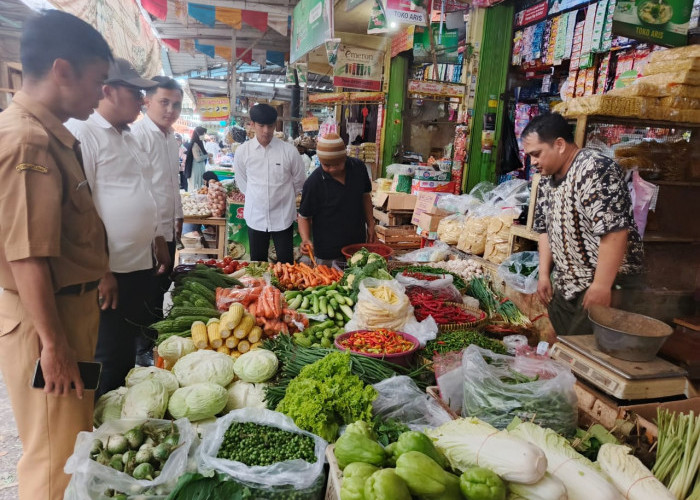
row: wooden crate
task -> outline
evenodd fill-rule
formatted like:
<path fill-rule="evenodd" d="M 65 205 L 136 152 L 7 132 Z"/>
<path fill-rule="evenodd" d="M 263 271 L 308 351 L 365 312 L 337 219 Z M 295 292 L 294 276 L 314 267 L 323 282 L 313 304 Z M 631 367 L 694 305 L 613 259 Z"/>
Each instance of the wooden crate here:
<path fill-rule="evenodd" d="M 329 445 L 326 449 L 326 458 L 329 464 L 329 473 L 325 496 L 325 500 L 340 500 L 340 491 L 342 479 L 341 476 L 341 472 L 334 454 L 334 445 Z"/>
<path fill-rule="evenodd" d="M 373 216 L 379 223 L 385 226 L 398 226 L 408 224 L 409 225 L 413 214 L 413 210 L 407 211 L 384 211 L 374 207 L 373 210 Z"/>
<path fill-rule="evenodd" d="M 390 226 L 383 226 L 379 225 L 375 226 L 378 241 L 387 245 L 393 248 L 420 248 L 421 238 L 416 232 L 415 226 L 408 224 L 410 225 Z"/>

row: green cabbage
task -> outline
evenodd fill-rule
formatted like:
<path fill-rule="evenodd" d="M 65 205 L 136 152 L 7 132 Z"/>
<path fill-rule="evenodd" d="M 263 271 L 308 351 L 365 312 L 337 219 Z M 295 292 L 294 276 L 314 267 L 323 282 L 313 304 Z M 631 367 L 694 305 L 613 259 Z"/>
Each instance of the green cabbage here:
<path fill-rule="evenodd" d="M 125 384 L 127 388 L 148 379 L 154 379 L 162 383 L 166 387 L 169 396 L 180 387 L 177 378 L 170 371 L 152 366 L 147 367 L 136 367 L 130 370 L 125 379 Z"/>
<path fill-rule="evenodd" d="M 117 420 L 121 418 L 121 414 L 124 397 L 127 392 L 127 387 L 120 387 L 102 395 L 96 402 L 93 416 L 94 424 L 96 428 L 100 426 L 105 422 L 112 420 Z"/>
<path fill-rule="evenodd" d="M 272 378 L 276 373 L 278 366 L 278 360 L 275 354 L 269 350 L 261 349 L 254 349 L 242 355 L 235 361 L 234 370 L 236 376 L 245 382 L 254 383 L 264 382 Z"/>
<path fill-rule="evenodd" d="M 225 388 L 234 378 L 234 360 L 229 356 L 215 351 L 207 350 L 198 350 L 198 351 L 188 354 L 179 359 L 173 367 L 172 373 L 176 376 L 181 388 L 195 384 L 208 382 L 217 384 Z"/>
<path fill-rule="evenodd" d="M 224 387 L 214 383 L 198 383 L 185 387 L 183 387 L 175 391 L 170 400 L 168 407 L 170 414 L 176 419 L 183 418 L 187 418 L 191 421 L 198 421 L 212 417 L 223 410 L 226 405 L 228 398 L 228 393 Z"/>
<path fill-rule="evenodd" d="M 251 408 L 266 408 L 264 388 L 268 385 L 264 383 L 259 383 L 255 384 L 246 382 L 242 380 L 239 380 L 234 382 L 227 387 L 228 396 L 228 400 L 225 408 L 227 412 L 247 407 Z"/>
<path fill-rule="evenodd" d="M 177 335 L 174 335 L 164 340 L 161 344 L 158 345 L 158 355 L 172 365 L 182 357 L 196 351 L 193 341 L 190 337 L 181 337 Z"/>
<path fill-rule="evenodd" d="M 125 394 L 121 414 L 121 418 L 147 418 L 162 419 L 168 406 L 168 391 L 164 385 L 156 379 L 149 378 L 130 387 Z"/>

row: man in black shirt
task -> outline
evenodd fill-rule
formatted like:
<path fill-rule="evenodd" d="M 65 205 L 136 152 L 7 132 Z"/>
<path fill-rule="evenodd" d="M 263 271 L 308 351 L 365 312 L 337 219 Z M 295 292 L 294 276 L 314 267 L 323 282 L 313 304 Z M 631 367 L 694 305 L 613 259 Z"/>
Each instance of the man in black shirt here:
<path fill-rule="evenodd" d="M 371 199 L 371 183 L 365 164 L 360 160 L 347 157 L 345 142 L 336 134 L 328 134 L 317 139 L 317 153 L 322 167 L 311 174 L 304 184 L 299 212 L 298 227 L 302 240 L 301 251 L 306 254 L 312 252 L 322 261 L 342 260 L 341 248 L 347 245 L 366 242 L 373 243 L 376 239 Z"/>

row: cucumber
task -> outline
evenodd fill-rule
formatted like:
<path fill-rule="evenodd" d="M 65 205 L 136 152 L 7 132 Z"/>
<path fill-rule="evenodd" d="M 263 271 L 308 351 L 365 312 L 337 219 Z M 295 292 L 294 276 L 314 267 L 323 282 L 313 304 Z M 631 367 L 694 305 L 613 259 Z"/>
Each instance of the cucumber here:
<path fill-rule="evenodd" d="M 300 307 L 302 309 L 308 309 L 310 300 L 309 297 L 310 296 L 305 296 L 302 301 Z"/>
<path fill-rule="evenodd" d="M 335 312 L 334 308 L 330 305 L 328 305 L 327 308 L 327 314 L 330 319 L 334 318 L 335 316 Z"/>
<path fill-rule="evenodd" d="M 323 295 L 319 300 L 319 309 L 321 314 L 327 314 L 327 298 Z"/>
<path fill-rule="evenodd" d="M 289 308 L 292 309 L 298 309 L 302 302 L 302 297 L 300 296 L 296 296 L 298 297 L 293 298 L 289 304 Z"/>

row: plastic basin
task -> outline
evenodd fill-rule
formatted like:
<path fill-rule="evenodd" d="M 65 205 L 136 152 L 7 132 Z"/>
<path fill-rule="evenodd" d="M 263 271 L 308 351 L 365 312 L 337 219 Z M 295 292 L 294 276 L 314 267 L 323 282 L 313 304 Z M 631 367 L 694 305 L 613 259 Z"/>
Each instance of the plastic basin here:
<path fill-rule="evenodd" d="M 646 316 L 603 306 L 593 306 L 589 312 L 589 318 L 593 325 L 593 330 L 597 346 L 603 352 L 617 358 L 629 361 L 641 362 L 652 361 L 668 337 L 673 333 L 673 329 L 667 324 L 653 318 Z"/>
<path fill-rule="evenodd" d="M 391 354 L 377 354 L 360 352 L 350 349 L 351 352 L 357 354 L 373 358 L 380 359 L 403 366 L 408 366 L 415 353 L 420 347 L 420 343 L 414 336 L 401 332 L 395 332 L 413 344 L 413 348 L 406 352 Z M 346 349 L 341 343 L 351 335 L 358 332 L 367 332 L 373 330 L 357 330 L 342 334 L 335 338 L 335 347 L 344 352 Z"/>
<path fill-rule="evenodd" d="M 385 258 L 390 257 L 393 253 L 393 249 L 386 245 L 378 243 L 360 243 L 345 246 L 341 250 L 342 254 L 348 259 L 363 247 L 367 249 L 369 252 L 373 252 L 378 254 Z"/>

